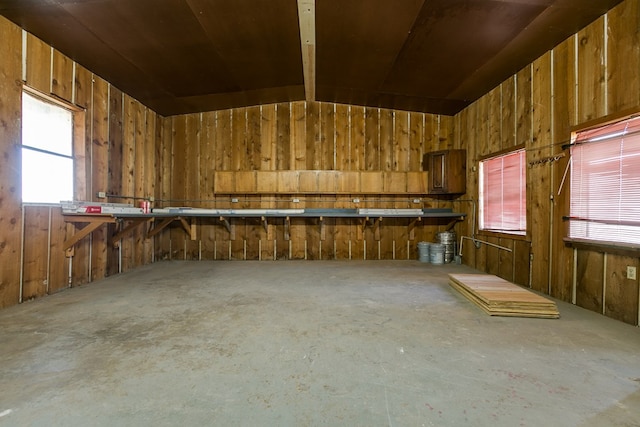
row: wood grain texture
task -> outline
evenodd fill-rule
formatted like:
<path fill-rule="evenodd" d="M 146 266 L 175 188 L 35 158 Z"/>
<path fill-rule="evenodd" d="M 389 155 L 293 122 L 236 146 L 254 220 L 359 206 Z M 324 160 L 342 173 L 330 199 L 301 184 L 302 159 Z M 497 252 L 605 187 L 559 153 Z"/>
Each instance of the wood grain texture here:
<path fill-rule="evenodd" d="M 73 61 L 69 58 L 56 50 L 53 51 L 52 60 L 51 93 L 68 102 L 73 102 L 72 96 L 73 92 L 74 77 L 73 72 Z"/>
<path fill-rule="evenodd" d="M 592 120 L 607 114 L 606 107 L 605 85 L 606 85 L 606 74 L 604 53 L 604 18 L 602 17 L 578 33 L 578 49 L 577 53 L 578 73 L 578 80 L 577 84 L 578 92 L 578 118 L 580 123 Z"/>
<path fill-rule="evenodd" d="M 532 244 L 531 251 L 533 255 L 532 276 L 531 285 L 533 289 L 544 292 L 548 292 L 549 280 L 549 272 L 551 256 L 549 250 L 551 226 L 550 222 L 551 202 L 551 169 L 549 164 L 527 168 L 527 211 L 528 231 Z M 532 139 L 527 145 L 527 162 L 532 162 L 541 158 L 551 155 L 552 86 L 552 77 L 551 56 L 549 52 L 533 62 L 532 87 L 532 98 L 533 102 L 532 119 Z"/>
<path fill-rule="evenodd" d="M 93 94 L 93 102 L 91 128 L 92 129 L 91 140 L 92 200 L 97 200 L 97 192 L 107 192 L 108 188 L 109 150 L 109 83 L 94 75 Z M 92 233 L 91 266 L 91 280 L 98 280 L 106 277 L 107 263 L 107 227 L 103 226 Z"/>
<path fill-rule="evenodd" d="M 605 311 L 606 316 L 634 325 L 638 325 L 638 306 L 639 296 L 638 279 L 632 280 L 627 277 L 627 266 L 635 267 L 637 271 L 640 267 L 640 260 L 636 257 L 629 257 L 608 254 L 607 258 L 606 269 Z"/>
<path fill-rule="evenodd" d="M 505 150 L 516 145 L 516 124 L 515 120 L 516 102 L 516 79 L 514 74 L 501 84 L 501 107 L 502 111 L 501 122 L 501 149 Z"/>
<path fill-rule="evenodd" d="M 608 114 L 613 114 L 633 108 L 640 108 L 640 79 L 638 79 L 638 71 L 640 67 L 640 28 L 638 24 L 640 20 L 640 2 L 636 0 L 626 0 L 608 13 L 608 29 L 607 64 Z"/>
<path fill-rule="evenodd" d="M 68 287 L 68 264 L 69 260 L 65 257 L 65 253 L 62 247 L 66 234 L 66 225 L 60 209 L 54 207 L 50 207 L 51 222 L 50 227 L 51 240 L 50 241 L 50 257 L 49 280 L 49 293 L 54 293 Z"/>
<path fill-rule="evenodd" d="M 469 274 L 449 274 L 449 284 L 464 296 L 479 307 L 489 315 L 546 318 L 559 318 L 560 314 L 555 303 L 550 300 L 493 275 Z"/>
<path fill-rule="evenodd" d="M 75 126 L 79 128 L 74 141 L 74 191 L 76 200 L 93 200 L 94 196 L 92 192 L 93 184 L 92 161 L 92 150 L 93 144 L 92 140 L 93 112 L 93 75 L 89 70 L 77 65 L 75 78 L 76 92 L 76 103 L 85 109 L 81 122 Z M 72 287 L 90 282 L 90 238 L 86 238 L 75 245 L 72 263 Z M 70 223 L 67 227 L 71 234 L 76 227 Z"/>
<path fill-rule="evenodd" d="M 0 280 L 0 308 L 19 303 L 20 281 L 21 225 L 21 181 L 20 168 L 15 166 L 21 163 L 20 143 L 21 131 L 20 125 L 21 121 L 21 53 L 22 49 L 21 32 L 19 28 L 0 16 L 0 59 L 0 107 L 0 119 L 3 123 L 0 127 L 0 187 L 0 257 L 2 261 Z"/>
<path fill-rule="evenodd" d="M 24 254 L 23 293 L 23 301 L 33 299 L 47 294 L 48 262 L 49 214 L 49 207 L 29 206 L 25 208 L 25 235 L 30 236 L 28 240 L 25 239 Z"/>
<path fill-rule="evenodd" d="M 109 141 L 108 164 L 108 194 L 122 195 L 122 176 L 121 171 L 123 156 L 123 92 L 114 87 L 111 87 L 109 97 Z M 119 250 L 114 244 L 112 237 L 115 232 L 115 225 L 108 226 L 107 253 L 107 275 L 112 275 L 119 272 Z M 116 197 L 113 202 L 119 202 L 122 200 Z"/>
<path fill-rule="evenodd" d="M 531 119 L 532 109 L 532 90 L 531 86 L 532 70 L 532 66 L 526 66 L 515 75 L 516 79 L 516 88 L 517 94 L 516 107 L 516 145 L 531 143 L 531 129 L 532 123 Z"/>
<path fill-rule="evenodd" d="M 51 71 L 52 51 L 51 47 L 28 32 L 26 43 L 27 41 L 26 52 L 27 57 L 26 72 L 26 84 L 31 87 L 46 94 L 51 93 Z"/>
<path fill-rule="evenodd" d="M 595 312 L 602 313 L 603 303 L 603 286 L 604 262 L 604 254 L 597 252 L 579 250 L 577 258 L 576 295 L 576 304 L 579 306 Z"/>

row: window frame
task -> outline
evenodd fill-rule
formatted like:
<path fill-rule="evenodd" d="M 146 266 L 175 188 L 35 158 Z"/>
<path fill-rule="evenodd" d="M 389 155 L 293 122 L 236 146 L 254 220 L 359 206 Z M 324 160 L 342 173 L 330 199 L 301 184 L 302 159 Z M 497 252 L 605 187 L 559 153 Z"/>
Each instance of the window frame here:
<path fill-rule="evenodd" d="M 524 143 L 519 145 L 480 157 L 478 163 L 478 234 L 509 238 L 513 240 L 527 240 L 529 231 L 528 227 L 529 221 L 527 210 L 527 190 L 528 186 L 527 182 L 526 151 L 526 147 Z M 514 154 L 522 151 L 525 157 L 523 164 L 523 168 L 524 178 L 523 182 L 524 202 L 524 211 L 521 219 L 524 219 L 524 230 L 517 230 L 519 231 L 490 228 L 483 228 L 484 222 L 483 216 L 484 212 L 483 197 L 483 163 L 489 160 L 503 157 Z"/>
<path fill-rule="evenodd" d="M 34 147 L 24 146 L 21 136 L 19 147 L 21 157 L 24 149 L 44 153 L 50 155 L 72 159 L 72 194 L 74 200 L 86 200 L 86 159 L 85 149 L 86 145 L 85 138 L 86 133 L 85 126 L 85 120 L 86 110 L 79 106 L 73 104 L 55 96 L 44 93 L 23 83 L 22 90 L 20 108 L 20 117 L 22 122 L 22 94 L 26 93 L 31 96 L 43 102 L 57 106 L 71 112 L 72 116 L 72 128 L 71 155 L 67 156 Z M 24 202 L 22 199 L 22 189 L 20 192 L 21 204 L 24 206 L 60 206 L 60 202 Z M 21 177 L 20 184 L 22 188 L 23 177 L 22 164 L 21 165 Z"/>
<path fill-rule="evenodd" d="M 640 252 L 640 244 L 628 242 L 609 241 L 577 237 L 572 237 L 570 224 L 572 212 L 571 208 L 573 197 L 571 184 L 573 177 L 573 153 L 571 153 L 569 167 L 570 167 L 568 179 L 567 192 L 565 207 L 566 216 L 562 217 L 566 225 L 563 241 L 571 247 L 579 249 L 594 250 L 598 250 L 625 256 L 637 256 Z M 636 118 L 640 117 L 640 112 L 634 109 L 625 111 L 619 114 L 611 115 L 576 126 L 571 128 L 571 139 L 569 144 L 563 146 L 564 149 L 572 150 L 575 145 L 579 144 L 578 139 L 580 133 L 592 132 L 604 127 L 611 126 Z M 615 139 L 616 143 L 620 141 Z"/>

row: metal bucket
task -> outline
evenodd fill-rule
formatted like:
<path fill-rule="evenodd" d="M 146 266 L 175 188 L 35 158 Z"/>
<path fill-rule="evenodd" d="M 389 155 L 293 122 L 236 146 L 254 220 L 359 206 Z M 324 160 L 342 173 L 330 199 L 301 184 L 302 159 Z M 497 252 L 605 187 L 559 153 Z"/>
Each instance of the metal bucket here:
<path fill-rule="evenodd" d="M 446 231 L 444 232 L 439 232 L 437 235 L 437 239 L 439 243 L 445 246 L 444 261 L 446 263 L 451 263 L 454 258 L 456 246 L 456 235 L 455 231 Z"/>
<path fill-rule="evenodd" d="M 430 245 L 430 260 L 432 264 L 444 264 L 445 260 L 445 245 L 436 243 Z"/>
<path fill-rule="evenodd" d="M 425 241 L 417 243 L 419 261 L 422 262 L 429 263 L 430 261 L 430 248 L 431 244 L 428 242 L 423 242 Z"/>

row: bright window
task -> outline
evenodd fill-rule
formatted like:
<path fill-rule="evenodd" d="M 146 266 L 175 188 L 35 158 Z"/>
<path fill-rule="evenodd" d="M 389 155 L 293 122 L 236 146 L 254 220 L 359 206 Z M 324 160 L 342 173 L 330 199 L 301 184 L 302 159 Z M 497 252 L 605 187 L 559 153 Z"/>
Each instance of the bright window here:
<path fill-rule="evenodd" d="M 480 229 L 522 235 L 526 234 L 526 151 L 522 149 L 516 151 L 490 158 L 480 162 L 479 215 Z"/>
<path fill-rule="evenodd" d="M 43 100 L 23 91 L 22 110 L 22 201 L 26 203 L 56 203 L 67 200 L 73 200 L 73 112 L 58 105 Z"/>
<path fill-rule="evenodd" d="M 571 200 L 569 224 L 569 237 L 573 238 L 621 244 L 640 244 L 640 118 L 633 118 L 605 126 L 576 133 L 571 149 Z"/>

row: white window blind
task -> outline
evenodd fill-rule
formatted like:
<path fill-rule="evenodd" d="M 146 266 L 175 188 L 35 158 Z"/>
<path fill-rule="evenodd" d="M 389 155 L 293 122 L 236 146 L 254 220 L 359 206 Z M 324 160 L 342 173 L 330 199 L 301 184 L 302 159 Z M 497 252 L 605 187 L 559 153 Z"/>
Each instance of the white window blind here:
<path fill-rule="evenodd" d="M 571 200 L 569 224 L 569 238 L 624 244 L 640 245 L 640 118 L 634 118 L 617 123 L 577 133 L 571 149 L 572 162 L 571 171 Z"/>
<path fill-rule="evenodd" d="M 480 229 L 519 234 L 526 234 L 526 153 L 524 149 L 485 160 L 480 162 L 480 188 L 479 192 L 480 206 Z"/>

